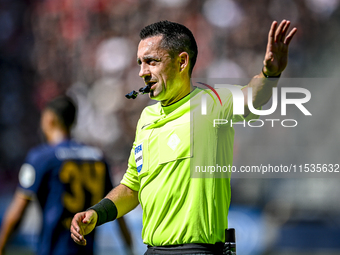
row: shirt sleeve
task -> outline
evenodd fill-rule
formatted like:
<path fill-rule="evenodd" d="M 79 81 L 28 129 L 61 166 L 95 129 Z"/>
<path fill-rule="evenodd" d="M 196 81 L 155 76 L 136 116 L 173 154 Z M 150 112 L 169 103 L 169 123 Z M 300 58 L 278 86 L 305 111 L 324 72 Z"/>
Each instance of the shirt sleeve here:
<path fill-rule="evenodd" d="M 135 161 L 134 153 L 135 149 L 135 143 L 134 143 L 132 148 L 128 162 L 128 168 L 122 179 L 121 184 L 125 185 L 126 186 L 135 191 L 139 191 L 140 185 L 138 177 L 137 167 Z"/>
<path fill-rule="evenodd" d="M 259 116 L 250 112 L 245 118 L 243 115 L 239 115 L 233 114 L 233 96 L 229 89 L 219 89 L 218 92 L 222 101 L 223 109 L 220 114 L 221 114 L 220 118 L 223 119 L 227 119 L 228 121 L 232 120 L 232 122 L 236 122 L 247 121 L 254 119 L 258 119 L 260 117 Z M 246 88 L 238 85 L 235 85 L 233 86 L 238 87 L 241 89 Z M 261 110 L 261 107 L 257 108 Z"/>
<path fill-rule="evenodd" d="M 19 172 L 19 190 L 29 197 L 33 197 L 32 196 L 37 194 L 40 187 L 41 186 L 44 175 L 44 168 L 46 164 L 45 165 L 44 159 L 41 159 L 34 151 L 30 151 L 32 152 L 29 152 L 26 158 L 25 162 L 21 167 L 20 171 Z"/>
<path fill-rule="evenodd" d="M 140 183 L 139 181 L 137 167 L 135 159 L 135 152 L 136 142 L 134 142 L 131 150 L 128 162 L 128 167 L 126 172 L 124 175 L 122 181 L 121 179 L 121 184 L 125 185 L 126 186 L 135 191 L 139 191 L 140 187 Z M 141 119 L 144 112 L 145 111 L 143 111 L 139 120 L 137 124 L 136 131 L 136 138 L 137 136 L 138 131 L 140 128 L 140 119 Z"/>
<path fill-rule="evenodd" d="M 244 121 L 244 120 L 248 122 L 248 121 L 255 120 L 259 118 L 259 117 L 260 116 L 255 114 L 251 112 L 245 117 L 242 115 L 233 115 L 233 119 L 232 117 L 233 122 L 237 122 Z M 262 109 L 262 106 L 261 106 L 256 109 L 258 110 Z M 246 88 L 248 86 L 244 86 L 242 89 Z"/>

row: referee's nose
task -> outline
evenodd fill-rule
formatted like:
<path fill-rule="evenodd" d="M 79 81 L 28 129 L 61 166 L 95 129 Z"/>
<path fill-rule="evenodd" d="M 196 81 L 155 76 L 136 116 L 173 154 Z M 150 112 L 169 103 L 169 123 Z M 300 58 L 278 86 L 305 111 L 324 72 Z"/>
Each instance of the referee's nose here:
<path fill-rule="evenodd" d="M 151 73 L 149 67 L 146 63 L 142 63 L 140 66 L 140 70 L 139 75 L 142 79 L 143 78 L 147 76 L 151 76 Z"/>

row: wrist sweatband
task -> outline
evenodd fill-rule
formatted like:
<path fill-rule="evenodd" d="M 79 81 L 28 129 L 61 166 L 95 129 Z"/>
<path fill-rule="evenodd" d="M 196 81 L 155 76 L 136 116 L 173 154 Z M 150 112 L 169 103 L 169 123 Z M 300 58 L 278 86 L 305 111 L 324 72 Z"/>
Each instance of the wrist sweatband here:
<path fill-rule="evenodd" d="M 98 216 L 96 226 L 99 226 L 107 222 L 115 220 L 117 217 L 118 212 L 116 206 L 110 199 L 106 198 L 104 198 L 98 203 L 88 209 L 88 210 L 92 209 L 96 211 Z"/>
<path fill-rule="evenodd" d="M 280 78 L 281 74 L 281 72 L 279 75 L 275 76 L 269 76 L 265 74 L 263 68 L 262 69 L 262 73 L 265 77 L 269 79 L 272 78 Z"/>

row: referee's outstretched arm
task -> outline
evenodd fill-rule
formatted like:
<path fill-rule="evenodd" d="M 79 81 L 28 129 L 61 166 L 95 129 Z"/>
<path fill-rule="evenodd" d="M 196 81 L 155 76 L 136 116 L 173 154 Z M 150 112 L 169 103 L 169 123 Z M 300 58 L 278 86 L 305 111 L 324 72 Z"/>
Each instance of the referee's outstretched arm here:
<path fill-rule="evenodd" d="M 74 216 L 72 221 L 70 230 L 72 239 L 78 244 L 82 245 L 86 245 L 86 240 L 84 236 L 90 233 L 95 227 L 107 222 L 114 220 L 124 215 L 134 209 L 139 203 L 138 196 L 138 192 L 133 190 L 122 184 L 120 184 L 109 193 L 102 201 L 90 208 L 86 211 L 78 213 Z"/>
<path fill-rule="evenodd" d="M 252 79 L 249 83 L 247 87 L 252 88 L 252 101 L 254 108 L 258 108 L 262 106 L 269 101 L 272 95 L 272 88 L 277 86 L 279 78 L 286 67 L 288 62 L 288 51 L 289 45 L 292 39 L 297 32 L 297 28 L 294 28 L 288 33 L 290 22 L 289 20 L 284 20 L 279 24 L 275 21 L 273 22 L 269 31 L 268 36 L 268 41 L 264 58 L 262 71 Z M 244 95 L 245 103 L 245 112 L 244 116 L 247 116 L 250 112 L 248 108 L 248 89 L 241 89 Z"/>

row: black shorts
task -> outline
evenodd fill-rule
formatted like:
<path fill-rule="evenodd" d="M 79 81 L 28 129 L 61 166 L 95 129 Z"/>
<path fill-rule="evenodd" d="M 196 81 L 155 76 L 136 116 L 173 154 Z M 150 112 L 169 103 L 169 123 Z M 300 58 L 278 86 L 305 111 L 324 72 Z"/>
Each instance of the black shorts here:
<path fill-rule="evenodd" d="M 148 248 L 145 254 L 143 255 L 173 255 L 185 254 L 188 255 L 208 255 L 206 254 L 213 255 L 222 255 L 223 253 L 224 243 L 220 242 L 219 242 L 215 244 L 200 244 L 196 243 L 192 244 L 172 245 L 166 246 L 148 246 Z"/>

